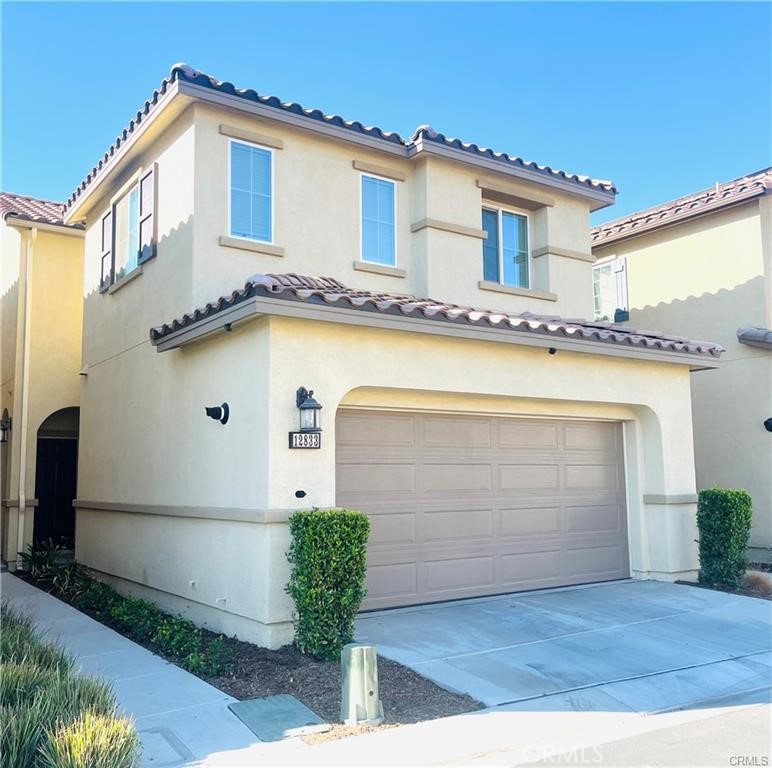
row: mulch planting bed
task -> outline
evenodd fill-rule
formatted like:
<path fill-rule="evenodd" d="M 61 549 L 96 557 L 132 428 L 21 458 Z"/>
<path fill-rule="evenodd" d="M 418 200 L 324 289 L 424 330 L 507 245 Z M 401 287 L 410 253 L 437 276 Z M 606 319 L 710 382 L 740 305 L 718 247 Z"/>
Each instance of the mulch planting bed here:
<path fill-rule="evenodd" d="M 400 664 L 381 657 L 378 661 L 380 695 L 386 720 L 382 726 L 346 726 L 340 723 L 341 679 L 340 663 L 336 661 L 318 661 L 303 655 L 292 645 L 274 651 L 229 638 L 228 643 L 234 654 L 234 670 L 232 675 L 204 678 L 212 685 L 238 699 L 247 699 L 286 693 L 293 695 L 334 727 L 328 732 L 305 737 L 306 741 L 312 743 L 468 712 L 481 709 L 484 705 L 469 696 L 448 691 Z"/>
<path fill-rule="evenodd" d="M 210 676 L 191 672 L 215 687 L 240 700 L 290 693 L 334 727 L 329 731 L 304 737 L 305 742 L 315 743 L 478 710 L 485 706 L 468 695 L 448 691 L 406 667 L 393 661 L 378 657 L 378 669 L 380 696 L 384 708 L 385 722 L 379 726 L 346 726 L 340 722 L 341 686 L 341 669 L 339 661 L 318 661 L 302 654 L 293 646 L 270 650 L 232 638 L 225 638 L 224 642 L 233 659 L 232 670 L 228 675 Z M 47 586 L 38 583 L 27 573 L 16 572 L 16 576 L 48 592 Z M 146 643 L 139 643 L 168 661 L 178 663 L 158 648 Z M 120 628 L 100 615 L 92 617 L 120 632 Z M 202 634 L 210 640 L 218 635 L 205 629 Z M 51 593 L 57 599 L 70 603 L 65 597 Z M 88 616 L 91 612 L 75 605 Z"/>
<path fill-rule="evenodd" d="M 755 598 L 772 601 L 772 594 L 758 589 L 750 589 L 742 587 L 734 588 L 718 585 L 714 585 L 696 582 L 682 581 L 679 580 L 675 583 L 699 588 L 706 589 Z"/>

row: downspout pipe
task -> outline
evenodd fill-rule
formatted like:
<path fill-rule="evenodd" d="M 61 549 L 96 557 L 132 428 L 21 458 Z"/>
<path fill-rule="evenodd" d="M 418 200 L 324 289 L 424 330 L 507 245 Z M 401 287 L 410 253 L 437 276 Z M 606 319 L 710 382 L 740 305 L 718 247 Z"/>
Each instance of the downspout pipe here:
<path fill-rule="evenodd" d="M 29 366 L 30 344 L 31 302 L 31 284 L 34 246 L 38 232 L 37 227 L 32 227 L 26 240 L 24 272 L 24 306 L 22 336 L 23 347 L 20 398 L 21 422 L 20 428 L 18 488 L 19 502 L 17 522 L 17 569 L 21 569 L 22 564 L 21 555 L 25 548 L 25 542 L 24 533 L 27 501 L 26 492 L 28 430 L 29 412 Z"/>

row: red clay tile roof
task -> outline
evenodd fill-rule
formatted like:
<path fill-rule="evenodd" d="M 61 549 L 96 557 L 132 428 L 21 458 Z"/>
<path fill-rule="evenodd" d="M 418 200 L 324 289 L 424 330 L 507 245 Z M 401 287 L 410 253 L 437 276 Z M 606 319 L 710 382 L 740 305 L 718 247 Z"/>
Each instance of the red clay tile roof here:
<path fill-rule="evenodd" d="M 372 311 L 414 318 L 508 329 L 515 331 L 603 343 L 620 344 L 636 347 L 717 358 L 725 351 L 720 345 L 652 332 L 636 330 L 620 325 L 537 315 L 527 312 L 518 314 L 476 309 L 408 295 L 392 294 L 349 288 L 331 277 L 311 277 L 294 274 L 256 274 L 249 278 L 244 287 L 182 317 L 150 330 L 151 341 L 155 344 L 174 332 L 187 327 L 256 296 L 315 304 L 330 305 L 352 310 Z"/>
<path fill-rule="evenodd" d="M 685 196 L 598 226 L 591 230 L 592 245 L 601 245 L 627 238 L 716 210 L 731 206 L 762 195 L 769 194 L 772 190 L 772 168 L 767 168 L 762 170 L 693 194 Z"/>
<path fill-rule="evenodd" d="M 63 221 L 64 207 L 63 203 L 56 202 L 4 192 L 0 192 L 0 216 L 4 220 L 10 217 L 32 222 L 48 224 L 58 226 L 66 226 Z M 73 225 L 72 228 L 82 229 L 82 225 Z"/>
<path fill-rule="evenodd" d="M 172 67 L 171 71 L 140 109 L 104 155 L 77 187 L 65 204 L 65 212 L 69 209 L 101 172 L 104 167 L 137 128 L 155 109 L 160 99 L 175 81 L 190 83 L 309 119 L 349 130 L 405 148 L 405 156 L 420 140 L 447 146 L 541 174 L 613 195 L 618 192 L 612 182 L 600 180 L 555 169 L 503 153 L 497 152 L 455 139 L 450 139 L 426 126 L 419 127 L 408 142 L 399 133 L 386 131 L 376 126 L 366 126 L 358 121 L 349 121 L 336 114 L 327 114 L 318 109 L 309 109 L 295 102 L 283 102 L 278 97 L 261 95 L 253 89 L 239 89 L 230 82 L 222 81 L 196 70 L 184 63 L 178 63 Z"/>

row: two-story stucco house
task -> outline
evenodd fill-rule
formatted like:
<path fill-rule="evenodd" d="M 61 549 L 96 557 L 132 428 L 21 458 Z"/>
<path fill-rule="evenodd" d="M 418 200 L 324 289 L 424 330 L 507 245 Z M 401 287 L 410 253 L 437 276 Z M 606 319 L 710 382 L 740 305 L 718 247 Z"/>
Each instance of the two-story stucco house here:
<path fill-rule="evenodd" d="M 124 589 L 146 596 L 220 630 L 273 647 L 292 639 L 292 606 L 284 590 L 287 578 L 288 518 L 294 509 L 343 505 L 364 510 L 372 520 L 366 609 L 622 578 L 691 578 L 696 574 L 694 472 L 689 372 L 718 366 L 720 346 L 569 318 L 592 318 L 590 212 L 615 202 L 613 184 L 552 169 L 419 128 L 410 139 L 245 90 L 178 64 L 67 202 L 65 221 L 86 226 L 82 407 L 76 557 Z"/>
<path fill-rule="evenodd" d="M 595 276 L 596 317 L 613 316 L 617 309 L 628 312 L 631 325 L 643 327 L 664 327 L 687 335 L 716 340 L 726 348 L 721 369 L 692 377 L 692 394 L 697 488 L 720 486 L 746 489 L 753 499 L 753 522 L 749 553 L 750 560 L 772 562 L 772 318 L 772 168 L 768 168 L 596 227 L 592 232 L 593 251 L 596 257 Z"/>
<path fill-rule="evenodd" d="M 70 547 L 74 533 L 75 518 L 72 501 L 76 488 L 78 423 L 83 305 L 83 254 L 84 232 L 82 226 L 63 223 L 63 204 L 0 192 L 0 497 L 3 503 L 0 518 L 0 556 L 14 569 L 20 553 L 33 543 L 51 539 Z"/>

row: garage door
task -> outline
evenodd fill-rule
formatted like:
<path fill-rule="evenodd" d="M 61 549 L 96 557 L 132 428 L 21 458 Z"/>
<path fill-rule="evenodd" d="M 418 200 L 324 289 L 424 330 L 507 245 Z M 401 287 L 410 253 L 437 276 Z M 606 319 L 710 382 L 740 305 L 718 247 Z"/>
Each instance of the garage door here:
<path fill-rule="evenodd" d="M 348 410 L 340 410 L 337 419 L 337 504 L 365 511 L 371 519 L 366 609 L 397 606 L 555 586 L 616 579 L 629 577 L 622 436 L 620 423 Z"/>

